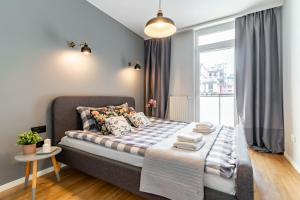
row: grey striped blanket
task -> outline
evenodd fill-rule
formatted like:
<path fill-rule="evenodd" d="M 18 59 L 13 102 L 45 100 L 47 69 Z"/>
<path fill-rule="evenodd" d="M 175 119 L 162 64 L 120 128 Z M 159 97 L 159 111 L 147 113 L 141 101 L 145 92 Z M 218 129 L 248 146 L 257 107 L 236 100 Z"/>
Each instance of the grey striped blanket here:
<path fill-rule="evenodd" d="M 236 147 L 235 132 L 234 128 L 226 126 L 223 126 L 217 138 L 216 139 L 214 144 L 206 157 L 205 170 L 208 173 L 219 175 L 222 177 L 226 178 L 230 178 L 233 176 L 235 168 L 236 168 L 236 153 L 235 149 Z"/>
<path fill-rule="evenodd" d="M 184 122 L 180 122 L 164 120 L 155 118 L 150 118 L 151 125 L 143 128 L 135 128 L 129 134 L 118 137 L 111 135 L 104 135 L 98 134 L 94 132 L 82 131 L 67 131 L 65 134 L 69 137 L 82 140 L 91 142 L 109 148 L 116 150 L 138 155 L 140 156 L 144 156 L 146 151 L 150 146 L 154 145 L 180 130 L 188 124 Z M 227 127 L 223 127 L 220 132 L 215 142 L 206 159 L 205 167 L 205 171 L 208 173 L 219 175 L 223 177 L 229 178 L 233 175 L 235 167 L 236 160 L 234 155 L 235 151 L 234 135 L 235 133 L 233 128 Z"/>

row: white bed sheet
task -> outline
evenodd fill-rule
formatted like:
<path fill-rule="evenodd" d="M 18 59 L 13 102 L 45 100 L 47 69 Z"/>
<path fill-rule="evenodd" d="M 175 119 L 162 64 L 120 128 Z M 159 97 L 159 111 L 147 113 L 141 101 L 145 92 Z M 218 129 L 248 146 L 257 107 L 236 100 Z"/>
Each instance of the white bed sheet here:
<path fill-rule="evenodd" d="M 128 153 L 119 151 L 105 147 L 89 142 L 72 138 L 66 136 L 61 139 L 61 140 L 60 144 L 74 148 L 97 155 L 101 156 L 128 164 L 138 167 L 142 167 L 143 163 L 144 157 L 141 156 Z M 234 177 L 230 179 L 223 178 L 217 175 L 206 173 L 204 173 L 204 185 L 209 188 L 226 193 L 231 195 L 235 195 L 236 191 L 235 190 L 235 179 Z"/>

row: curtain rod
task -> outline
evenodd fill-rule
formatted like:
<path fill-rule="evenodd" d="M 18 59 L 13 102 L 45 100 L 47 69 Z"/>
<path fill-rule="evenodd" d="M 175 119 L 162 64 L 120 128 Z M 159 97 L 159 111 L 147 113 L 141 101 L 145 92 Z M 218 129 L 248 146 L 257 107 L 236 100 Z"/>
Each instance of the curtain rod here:
<path fill-rule="evenodd" d="M 178 32 L 182 32 L 193 29 L 200 29 L 209 26 L 216 25 L 222 23 L 228 22 L 230 21 L 234 21 L 234 19 L 240 17 L 253 13 L 269 9 L 277 7 L 283 6 L 283 0 L 279 0 L 281 1 L 274 5 L 267 5 L 263 7 L 251 9 L 231 15 L 230 15 L 223 17 L 217 18 L 207 21 L 193 25 L 185 27 L 178 29 Z"/>

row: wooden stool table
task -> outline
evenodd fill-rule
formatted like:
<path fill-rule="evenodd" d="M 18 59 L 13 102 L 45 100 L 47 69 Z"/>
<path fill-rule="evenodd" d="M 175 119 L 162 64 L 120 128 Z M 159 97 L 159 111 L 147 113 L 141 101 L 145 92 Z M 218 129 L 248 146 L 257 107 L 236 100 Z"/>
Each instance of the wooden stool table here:
<path fill-rule="evenodd" d="M 60 171 L 60 166 L 58 162 L 56 160 L 55 155 L 59 154 L 62 150 L 60 147 L 56 147 L 56 150 L 51 153 L 47 154 L 34 154 L 26 155 L 20 154 L 15 156 L 15 160 L 21 162 L 26 162 L 25 181 L 24 186 L 27 187 L 28 185 L 29 177 L 30 173 L 31 163 L 31 161 L 33 165 L 32 170 L 32 200 L 34 200 L 36 195 L 37 174 L 38 168 L 38 160 L 42 160 L 44 159 L 51 158 L 52 163 L 53 165 L 57 180 L 59 183 L 60 179 L 59 173 Z M 36 150 L 38 151 L 41 149 L 40 148 Z"/>

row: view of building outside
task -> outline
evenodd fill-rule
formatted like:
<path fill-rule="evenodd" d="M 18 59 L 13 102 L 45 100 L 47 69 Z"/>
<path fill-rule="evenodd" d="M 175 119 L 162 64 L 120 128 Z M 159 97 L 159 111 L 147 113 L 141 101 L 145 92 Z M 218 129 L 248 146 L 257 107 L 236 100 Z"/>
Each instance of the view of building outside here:
<path fill-rule="evenodd" d="M 201 52 L 199 57 L 200 67 L 200 121 L 209 121 L 216 124 L 222 124 L 232 126 L 234 126 L 234 84 L 235 80 L 234 65 L 234 48 L 227 48 L 229 49 L 213 50 L 214 51 Z"/>
<path fill-rule="evenodd" d="M 233 52 L 233 48 L 229 49 L 205 52 L 200 54 L 200 95 L 234 95 L 234 69 Z"/>

